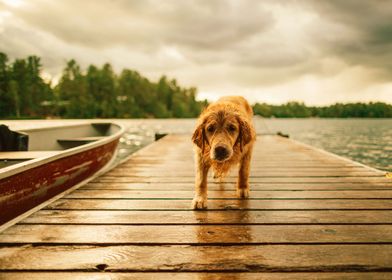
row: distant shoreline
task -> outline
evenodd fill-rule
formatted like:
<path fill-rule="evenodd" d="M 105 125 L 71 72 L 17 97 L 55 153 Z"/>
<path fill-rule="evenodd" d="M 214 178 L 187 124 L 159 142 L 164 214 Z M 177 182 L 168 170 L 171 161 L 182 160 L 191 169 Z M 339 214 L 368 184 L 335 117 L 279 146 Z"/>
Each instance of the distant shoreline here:
<path fill-rule="evenodd" d="M 62 120 L 66 120 L 70 121 L 75 120 L 116 120 L 114 119 L 121 120 L 172 120 L 177 119 L 181 120 L 192 119 L 196 119 L 195 117 L 169 118 L 109 118 L 111 117 L 105 118 L 38 118 L 40 117 L 34 118 L 1 118 L 0 121 L 29 121 L 29 120 L 33 121 L 40 120 L 42 121 L 47 120 L 51 121 Z M 319 117 L 315 116 L 303 117 L 264 117 L 256 114 L 253 116 L 257 118 L 268 119 L 373 119 L 377 120 L 378 119 L 392 119 L 392 117 Z"/>

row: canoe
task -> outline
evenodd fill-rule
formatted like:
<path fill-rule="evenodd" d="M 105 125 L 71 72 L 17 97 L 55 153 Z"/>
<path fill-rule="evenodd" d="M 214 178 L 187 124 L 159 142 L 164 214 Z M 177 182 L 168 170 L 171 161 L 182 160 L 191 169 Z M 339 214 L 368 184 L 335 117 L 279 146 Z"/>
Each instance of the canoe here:
<path fill-rule="evenodd" d="M 6 132 L 7 128 L 3 125 L 0 134 L 0 225 L 31 209 L 77 184 L 89 178 L 98 171 L 109 165 L 114 158 L 119 140 L 124 131 L 122 126 L 112 123 L 87 123 L 81 124 L 23 130 L 15 132 L 11 131 Z"/>

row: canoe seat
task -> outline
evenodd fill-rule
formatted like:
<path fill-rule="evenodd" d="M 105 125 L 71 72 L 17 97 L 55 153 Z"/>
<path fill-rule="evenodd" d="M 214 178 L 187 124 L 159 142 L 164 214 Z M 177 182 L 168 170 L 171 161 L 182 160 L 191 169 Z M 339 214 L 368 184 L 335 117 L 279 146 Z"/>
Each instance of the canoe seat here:
<path fill-rule="evenodd" d="M 59 151 L 13 151 L 11 152 L 0 152 L 0 160 L 5 160 L 24 159 L 31 159 L 45 157 L 49 157 L 55 155 L 59 153 Z"/>
<path fill-rule="evenodd" d="M 82 145 L 99 140 L 108 137 L 106 136 L 95 136 L 93 137 L 84 137 L 66 138 L 58 139 L 57 141 L 61 146 L 62 148 L 67 149 L 76 147 Z"/>
<path fill-rule="evenodd" d="M 61 142 L 91 142 L 99 140 L 108 137 L 106 136 L 96 136 L 92 137 L 85 137 L 67 138 L 59 139 L 56 141 Z"/>

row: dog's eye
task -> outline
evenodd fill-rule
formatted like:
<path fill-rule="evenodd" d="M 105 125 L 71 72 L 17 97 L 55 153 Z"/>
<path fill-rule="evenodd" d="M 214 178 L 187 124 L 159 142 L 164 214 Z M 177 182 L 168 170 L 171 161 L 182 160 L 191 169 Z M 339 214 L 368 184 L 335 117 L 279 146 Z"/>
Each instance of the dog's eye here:
<path fill-rule="evenodd" d="M 214 132 L 215 128 L 213 125 L 211 125 L 207 127 L 207 131 L 210 132 Z"/>
<path fill-rule="evenodd" d="M 236 129 L 237 128 L 233 125 L 229 125 L 228 128 L 228 129 L 230 132 L 234 132 Z"/>

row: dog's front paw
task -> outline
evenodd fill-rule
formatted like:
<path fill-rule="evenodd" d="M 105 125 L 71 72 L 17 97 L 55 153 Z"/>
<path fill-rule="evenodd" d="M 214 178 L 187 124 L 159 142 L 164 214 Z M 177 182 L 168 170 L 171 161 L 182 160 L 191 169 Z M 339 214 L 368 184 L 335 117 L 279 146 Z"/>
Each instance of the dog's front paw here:
<path fill-rule="evenodd" d="M 196 210 L 199 209 L 206 209 L 207 207 L 207 198 L 205 198 L 201 196 L 195 196 L 192 202 L 192 208 Z"/>
<path fill-rule="evenodd" d="M 249 196 L 249 188 L 237 188 L 237 196 L 240 198 L 248 198 Z"/>

